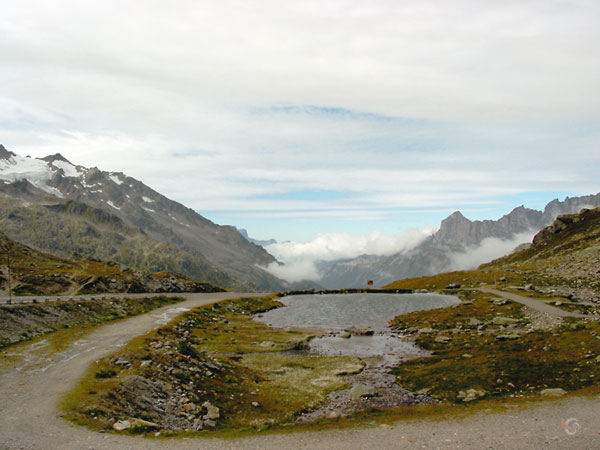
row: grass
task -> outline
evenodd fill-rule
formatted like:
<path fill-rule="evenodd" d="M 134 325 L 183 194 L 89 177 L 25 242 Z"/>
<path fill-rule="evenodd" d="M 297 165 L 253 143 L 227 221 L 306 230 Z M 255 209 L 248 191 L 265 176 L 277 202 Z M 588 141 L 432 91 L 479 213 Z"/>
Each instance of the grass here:
<path fill-rule="evenodd" d="M 140 378 L 161 383 L 175 396 L 185 395 L 196 406 L 208 401 L 220 409 L 221 415 L 215 430 L 205 430 L 200 433 L 242 433 L 249 430 L 260 431 L 292 422 L 297 415 L 325 403 L 328 391 L 350 387 L 339 374 L 355 370 L 363 365 L 358 358 L 338 356 L 327 357 L 315 356 L 291 350 L 304 347 L 313 334 L 307 331 L 274 329 L 251 319 L 253 315 L 281 305 L 273 298 L 245 299 L 226 301 L 185 313 L 178 320 L 147 335 L 134 340 L 117 354 L 96 362 L 74 390 L 64 400 L 63 409 L 71 420 L 98 429 L 110 429 L 110 418 L 127 418 L 134 414 L 143 419 L 153 421 L 167 421 L 171 428 L 181 431 L 191 427 L 191 423 L 179 421 L 178 414 L 182 404 L 174 403 L 169 411 L 169 418 L 146 409 L 125 404 L 120 400 L 132 394 L 126 388 L 127 384 Z M 129 365 L 114 365 L 117 359 L 127 360 Z M 99 373 L 103 374 L 115 372 L 111 377 L 96 377 Z M 169 367 L 169 372 L 161 371 L 159 367 Z"/>
<path fill-rule="evenodd" d="M 443 401 L 460 402 L 459 392 L 474 389 L 485 392 L 484 398 L 498 398 L 531 396 L 548 387 L 560 387 L 568 391 L 575 391 L 597 386 L 600 379 L 600 361 L 595 359 L 600 353 L 600 324 L 596 322 L 566 321 L 563 326 L 547 331 L 527 331 L 522 306 L 511 302 L 501 305 L 493 304 L 482 294 L 472 291 L 464 291 L 460 294 L 474 303 L 455 307 L 408 314 L 395 319 L 392 324 L 401 331 L 416 328 L 434 328 L 439 334 L 422 334 L 415 337 L 416 344 L 432 352 L 431 356 L 411 360 L 404 363 L 394 370 L 399 385 L 413 391 L 427 390 L 430 395 Z M 518 333 L 519 338 L 512 340 L 499 340 L 496 336 L 509 333 Z M 506 317 L 518 320 L 513 325 L 499 325 L 498 317 Z M 434 340 L 440 334 L 449 337 L 449 341 L 444 343 Z"/>

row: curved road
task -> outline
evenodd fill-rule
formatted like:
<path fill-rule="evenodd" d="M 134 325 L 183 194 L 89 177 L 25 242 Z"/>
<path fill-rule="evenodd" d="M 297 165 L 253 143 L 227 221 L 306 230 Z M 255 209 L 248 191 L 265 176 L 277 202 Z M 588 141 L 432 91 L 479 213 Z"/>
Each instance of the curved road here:
<path fill-rule="evenodd" d="M 189 308 L 242 295 L 231 293 L 212 294 L 186 294 L 187 301 L 119 322 L 102 326 L 64 352 L 54 356 L 54 361 L 33 370 L 15 370 L 0 377 L 0 449 L 71 449 L 75 450 L 88 449 L 245 449 L 347 449 L 351 448 L 396 449 L 400 448 L 521 449 L 585 449 L 600 448 L 600 416 L 599 397 L 586 398 L 568 397 L 555 402 L 538 403 L 530 408 L 509 406 L 500 412 L 487 412 L 465 418 L 442 421 L 399 422 L 393 426 L 373 426 L 354 429 L 269 435 L 230 440 L 208 438 L 159 440 L 93 432 L 66 422 L 58 416 L 58 404 L 63 396 L 85 372 L 91 362 L 115 351 L 134 337 L 146 333 L 180 312 L 182 307 Z"/>

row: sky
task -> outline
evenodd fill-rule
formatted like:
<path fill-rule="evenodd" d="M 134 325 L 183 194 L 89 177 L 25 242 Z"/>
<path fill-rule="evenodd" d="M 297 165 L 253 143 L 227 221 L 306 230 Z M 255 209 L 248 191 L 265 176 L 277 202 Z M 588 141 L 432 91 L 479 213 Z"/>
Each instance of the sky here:
<path fill-rule="evenodd" d="M 215 222 L 245 228 L 253 238 L 322 245 L 317 251 L 347 253 L 348 244 L 384 254 L 436 229 L 442 219 L 458 209 L 469 219 L 496 219 L 520 205 L 540 209 L 551 199 L 600 192 L 600 129 L 600 2 L 595 0 L 443 1 L 422 0 L 232 1 L 177 0 L 115 1 L 0 0 L 0 143 L 18 154 L 40 157 L 59 152 L 76 164 L 127 173 Z"/>

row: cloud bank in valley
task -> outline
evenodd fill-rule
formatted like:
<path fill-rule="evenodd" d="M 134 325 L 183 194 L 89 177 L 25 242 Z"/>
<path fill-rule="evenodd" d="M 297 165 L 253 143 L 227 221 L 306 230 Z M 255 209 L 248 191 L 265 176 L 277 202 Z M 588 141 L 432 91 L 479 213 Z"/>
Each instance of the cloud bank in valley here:
<path fill-rule="evenodd" d="M 291 282 L 306 280 L 317 281 L 321 278 L 317 265 L 318 261 L 333 261 L 354 258 L 365 254 L 385 256 L 405 252 L 414 248 L 435 231 L 435 229 L 428 229 L 418 230 L 414 229 L 397 236 L 388 236 L 376 231 L 365 235 L 357 236 L 340 232 L 321 233 L 314 240 L 307 242 L 295 242 L 289 241 L 270 245 L 265 248 L 280 261 L 285 265 L 273 263 L 264 269 L 276 276 Z"/>
<path fill-rule="evenodd" d="M 525 243 L 530 243 L 538 230 L 532 230 L 527 232 L 517 234 L 512 239 L 506 240 L 495 238 L 487 238 L 483 240 L 479 246 L 471 247 L 466 248 L 463 252 L 454 253 L 450 255 L 451 265 L 451 270 L 468 270 L 476 268 L 480 265 L 511 253 L 518 246 Z"/>

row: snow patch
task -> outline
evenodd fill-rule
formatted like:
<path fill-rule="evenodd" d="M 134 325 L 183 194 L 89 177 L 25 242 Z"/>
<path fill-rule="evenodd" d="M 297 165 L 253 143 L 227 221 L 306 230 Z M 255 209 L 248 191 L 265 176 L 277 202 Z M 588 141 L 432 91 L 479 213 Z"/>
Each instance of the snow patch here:
<path fill-rule="evenodd" d="M 124 184 L 123 183 L 123 181 L 119 178 L 117 174 L 109 174 L 109 176 L 110 180 L 111 180 L 118 185 Z"/>
<path fill-rule="evenodd" d="M 157 212 L 156 211 L 149 208 L 143 207 L 141 208 L 149 212 L 153 213 Z"/>
<path fill-rule="evenodd" d="M 115 209 L 120 210 L 121 208 L 116 206 L 112 201 L 108 200 L 106 203 L 110 206 L 114 208 Z"/>
<path fill-rule="evenodd" d="M 59 169 L 62 169 L 66 177 L 79 177 L 80 173 L 75 166 L 65 161 L 57 160 L 56 160 L 52 162 L 53 166 Z"/>
<path fill-rule="evenodd" d="M 50 166 L 44 161 L 32 158 L 26 158 L 16 155 L 8 159 L 0 160 L 0 179 L 12 183 L 21 180 L 26 180 L 36 187 L 52 195 L 63 198 L 62 193 L 57 189 L 46 184 L 51 180 L 54 173 Z"/>
<path fill-rule="evenodd" d="M 154 200 L 144 196 L 142 196 L 142 200 L 147 203 L 153 203 L 154 201 Z"/>

